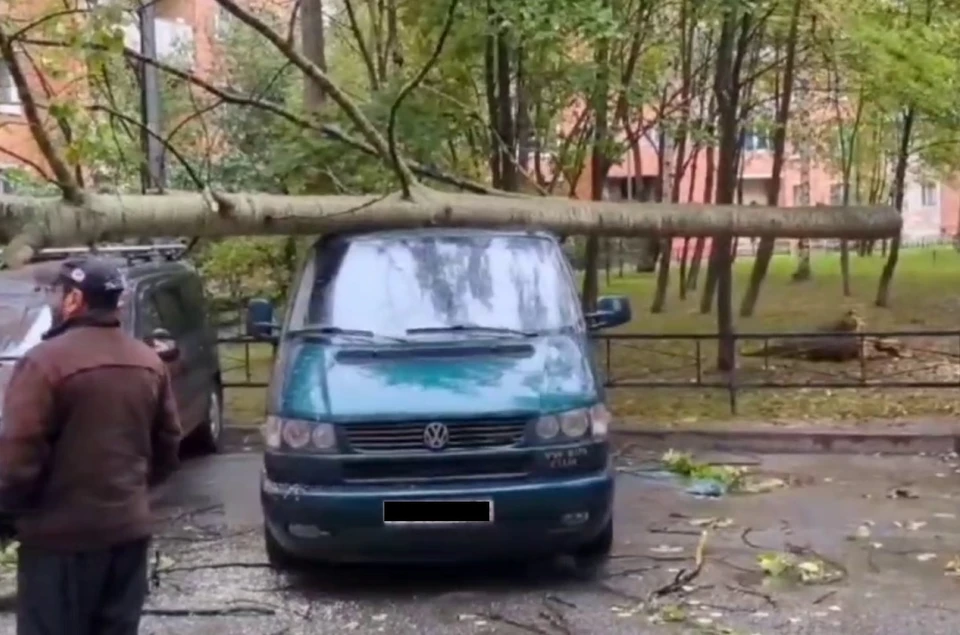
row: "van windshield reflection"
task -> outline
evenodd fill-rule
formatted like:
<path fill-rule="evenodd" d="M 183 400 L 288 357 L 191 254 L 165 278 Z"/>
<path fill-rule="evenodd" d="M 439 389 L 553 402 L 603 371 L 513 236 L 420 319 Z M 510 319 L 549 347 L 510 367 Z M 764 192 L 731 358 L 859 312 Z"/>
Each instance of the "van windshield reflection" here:
<path fill-rule="evenodd" d="M 364 331 L 381 336 L 405 337 L 434 334 L 456 334 L 460 336 L 513 337 L 580 328 L 581 319 L 573 281 L 558 243 L 545 237 L 527 235 L 426 235 L 366 237 L 329 245 L 318 253 L 302 284 L 310 286 L 299 293 L 293 310 L 289 327 L 292 332 L 317 325 L 347 331 Z"/>

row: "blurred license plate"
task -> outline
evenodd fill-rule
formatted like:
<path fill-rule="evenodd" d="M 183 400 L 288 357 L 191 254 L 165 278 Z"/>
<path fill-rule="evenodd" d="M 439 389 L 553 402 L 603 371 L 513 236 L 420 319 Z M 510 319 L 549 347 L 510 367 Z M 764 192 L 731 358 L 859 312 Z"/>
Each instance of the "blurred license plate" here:
<path fill-rule="evenodd" d="M 407 500 L 403 501 L 383 501 L 383 519 L 385 524 L 405 524 L 416 525 L 439 524 L 466 524 L 489 523 L 493 521 L 493 505 L 491 500 L 464 500 L 420 501 Z"/>

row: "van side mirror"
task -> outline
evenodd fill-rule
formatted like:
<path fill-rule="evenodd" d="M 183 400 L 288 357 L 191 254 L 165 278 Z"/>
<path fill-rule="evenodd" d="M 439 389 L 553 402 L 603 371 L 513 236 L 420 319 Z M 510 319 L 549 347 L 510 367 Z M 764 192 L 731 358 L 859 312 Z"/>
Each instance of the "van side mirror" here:
<path fill-rule="evenodd" d="M 625 296 L 603 296 L 598 299 L 596 310 L 585 315 L 590 329 L 600 329 L 616 327 L 631 321 L 632 317 L 632 311 L 629 298 Z"/>
<path fill-rule="evenodd" d="M 248 337 L 259 339 L 270 339 L 278 326 L 275 322 L 275 312 L 273 304 L 270 300 L 261 298 L 251 299 L 248 303 L 245 321 L 245 332 Z"/>
<path fill-rule="evenodd" d="M 180 351 L 176 340 L 166 329 L 160 328 L 155 328 L 145 340 L 148 345 L 151 346 L 163 362 L 170 363 L 177 361 L 180 355 Z"/>

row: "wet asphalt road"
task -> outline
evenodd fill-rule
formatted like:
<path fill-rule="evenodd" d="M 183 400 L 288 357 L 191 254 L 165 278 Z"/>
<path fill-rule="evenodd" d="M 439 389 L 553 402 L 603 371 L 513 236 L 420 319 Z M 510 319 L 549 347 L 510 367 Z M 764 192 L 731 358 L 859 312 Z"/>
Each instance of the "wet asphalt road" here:
<path fill-rule="evenodd" d="M 449 567 L 317 567 L 307 574 L 277 575 L 264 566 L 257 485 L 260 459 L 255 450 L 191 459 L 158 497 L 166 527 L 156 541 L 152 594 L 141 632 L 172 635 L 316 633 L 527 634 L 552 635 L 642 633 L 818 634 L 954 634 L 960 611 L 960 580 L 944 570 L 960 552 L 960 512 L 956 503 L 958 461 L 949 457 L 872 457 L 798 456 L 734 457 L 790 484 L 772 492 L 706 500 L 690 496 L 679 486 L 649 470 L 655 457 L 627 451 L 620 458 L 615 555 L 601 572 L 584 570 L 564 559 L 536 565 Z M 781 578 L 763 577 L 757 557 L 792 550 L 839 580 L 800 585 Z M 704 519 L 720 519 L 706 540 L 702 572 L 674 591 L 652 600 L 651 594 L 691 568 Z M 12 619 L 0 618 L 0 632 L 13 633 Z M 888 498 L 895 487 L 912 498 Z"/>

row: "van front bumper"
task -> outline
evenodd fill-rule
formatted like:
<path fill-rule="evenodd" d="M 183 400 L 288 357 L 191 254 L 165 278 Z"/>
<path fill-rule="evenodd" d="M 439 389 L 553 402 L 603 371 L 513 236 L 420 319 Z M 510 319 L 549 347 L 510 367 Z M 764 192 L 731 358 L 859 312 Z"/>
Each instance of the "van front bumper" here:
<path fill-rule="evenodd" d="M 432 561 L 461 561 L 513 555 L 546 555 L 574 549 L 598 537 L 612 519 L 614 478 L 610 469 L 593 474 L 559 479 L 512 482 L 508 481 L 442 485 L 372 487 L 308 487 L 275 483 L 262 476 L 261 495 L 266 531 L 284 551 L 300 559 L 343 562 Z M 388 500 L 479 500 L 492 500 L 494 520 L 490 523 L 441 525 L 388 525 L 383 522 L 383 501 Z"/>

